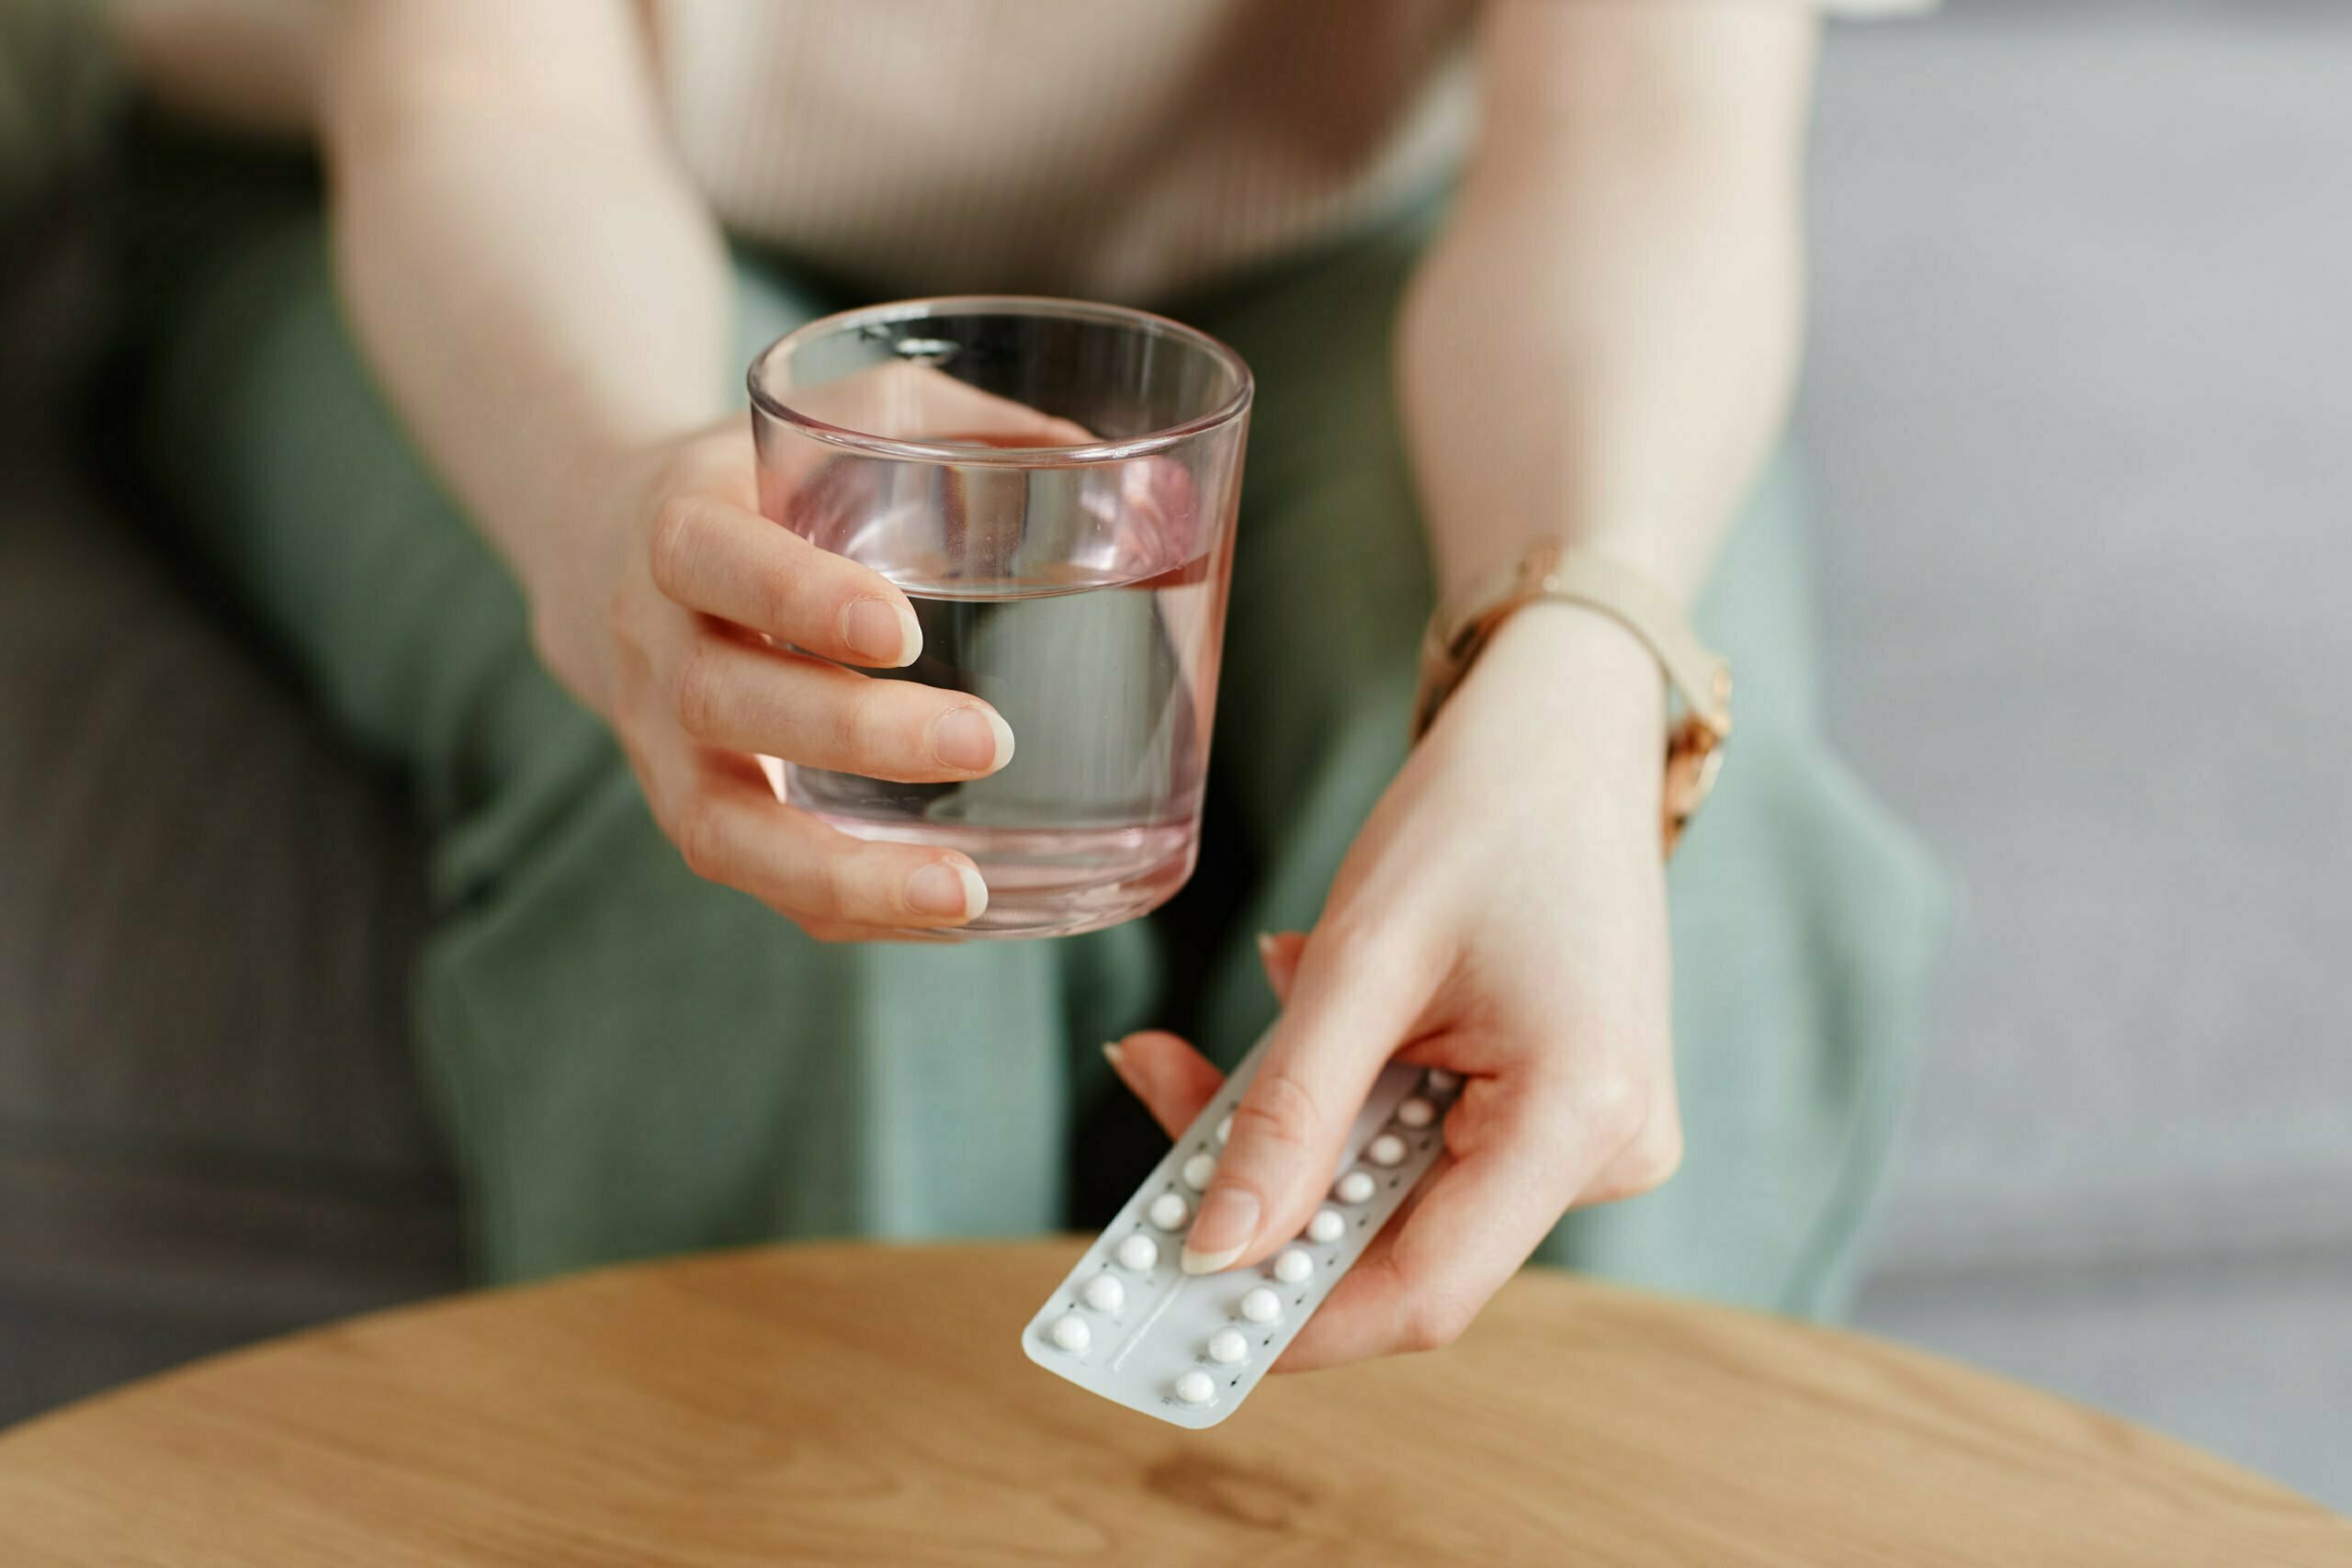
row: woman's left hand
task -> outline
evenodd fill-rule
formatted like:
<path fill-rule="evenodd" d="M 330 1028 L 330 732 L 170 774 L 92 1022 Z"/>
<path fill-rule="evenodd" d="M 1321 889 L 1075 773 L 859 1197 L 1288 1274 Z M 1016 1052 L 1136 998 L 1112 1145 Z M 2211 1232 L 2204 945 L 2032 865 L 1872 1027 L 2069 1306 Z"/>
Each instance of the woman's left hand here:
<path fill-rule="evenodd" d="M 1351 850 L 1313 932 L 1264 940 L 1269 976 L 1286 1003 L 1265 1058 L 1239 1108 L 1183 1255 L 1187 1272 L 1254 1264 L 1300 1234 L 1331 1186 L 1344 1138 L 1377 1073 L 1391 1058 L 1460 1073 L 1466 1083 L 1446 1117 L 1442 1160 L 1281 1359 L 1288 1371 L 1450 1344 L 1571 1206 L 1639 1194 L 1671 1175 L 1682 1152 L 1672 1065 L 1660 815 L 1663 705 L 1658 668 L 1646 649 L 1615 622 L 1578 607 L 1531 606 L 1506 623 L 1389 787 Z M 1111 1055 L 1120 1076 L 1171 1133 L 1187 1126 L 1222 1082 L 1218 1071 L 1175 1035 L 1148 1032 L 1122 1041 Z"/>

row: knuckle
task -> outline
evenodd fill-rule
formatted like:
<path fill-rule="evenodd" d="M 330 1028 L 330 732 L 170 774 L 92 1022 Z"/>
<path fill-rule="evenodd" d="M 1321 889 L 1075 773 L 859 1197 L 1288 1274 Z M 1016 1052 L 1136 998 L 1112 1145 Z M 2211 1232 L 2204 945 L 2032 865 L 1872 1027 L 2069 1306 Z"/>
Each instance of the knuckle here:
<path fill-rule="evenodd" d="M 824 921 L 840 922 L 848 919 L 858 899 L 862 862 L 858 855 L 831 854 L 820 858 L 800 891 L 803 912 Z"/>
<path fill-rule="evenodd" d="M 714 882 L 723 881 L 727 862 L 724 840 L 724 821 L 721 813 L 707 801 L 697 800 L 687 803 L 677 811 L 672 834 L 687 868 L 698 877 Z"/>
<path fill-rule="evenodd" d="M 679 664 L 673 682 L 672 696 L 676 716 L 684 731 L 697 739 L 711 739 L 717 733 L 721 718 L 721 664 L 715 643 L 708 637 L 695 637 Z"/>
<path fill-rule="evenodd" d="M 650 548 L 650 567 L 654 581 L 665 594 L 674 595 L 685 582 L 702 529 L 703 508 L 695 498 L 673 495 L 662 501 L 656 511 Z"/>
<path fill-rule="evenodd" d="M 1302 1149 L 1316 1145 L 1325 1129 L 1325 1120 L 1311 1093 L 1288 1066 L 1270 1062 L 1260 1073 L 1235 1111 L 1235 1134 L 1246 1132 L 1257 1139 Z"/>
<path fill-rule="evenodd" d="M 806 938 L 820 944 L 833 945 L 849 940 L 847 929 L 838 922 L 830 920 L 780 902 L 769 901 L 769 908 L 799 929 Z"/>
<path fill-rule="evenodd" d="M 1578 1116 L 1593 1135 L 1612 1149 L 1627 1149 L 1643 1133 L 1649 1120 L 1650 1085 L 1647 1077 L 1625 1067 L 1611 1067 L 1594 1073 L 1578 1085 Z"/>
<path fill-rule="evenodd" d="M 1337 977 L 1346 985 L 1419 985 L 1426 970 L 1438 960 L 1439 948 L 1419 935 L 1428 925 L 1389 899 L 1361 897 L 1318 922 L 1308 952 L 1328 956 Z"/>
<path fill-rule="evenodd" d="M 869 772 L 883 764 L 888 757 L 888 723 L 886 702 L 890 694 L 884 683 L 865 679 L 842 704 L 836 718 L 834 739 L 840 755 L 852 771 Z"/>
<path fill-rule="evenodd" d="M 1683 1160 L 1686 1146 L 1679 1122 L 1661 1118 L 1653 1119 L 1605 1174 L 1596 1199 L 1604 1201 L 1641 1195 L 1661 1187 L 1678 1172 Z"/>
<path fill-rule="evenodd" d="M 1685 1157 L 1686 1145 L 1679 1122 L 1660 1125 L 1655 1120 L 1636 1144 L 1633 1152 L 1635 1164 L 1634 1175 L 1640 1190 L 1646 1191 L 1663 1185 L 1679 1170 Z"/>
<path fill-rule="evenodd" d="M 1408 1311 L 1401 1325 L 1400 1339 L 1403 1349 L 1413 1352 L 1426 1352 L 1442 1349 L 1455 1343 L 1468 1328 L 1476 1314 L 1476 1305 L 1452 1294 L 1425 1295 Z"/>
<path fill-rule="evenodd" d="M 786 568 L 766 568 L 756 573 L 758 612 L 762 616 L 761 628 L 797 639 L 817 640 L 816 630 L 798 626 L 803 617 L 800 605 L 801 582 L 797 572 Z"/>

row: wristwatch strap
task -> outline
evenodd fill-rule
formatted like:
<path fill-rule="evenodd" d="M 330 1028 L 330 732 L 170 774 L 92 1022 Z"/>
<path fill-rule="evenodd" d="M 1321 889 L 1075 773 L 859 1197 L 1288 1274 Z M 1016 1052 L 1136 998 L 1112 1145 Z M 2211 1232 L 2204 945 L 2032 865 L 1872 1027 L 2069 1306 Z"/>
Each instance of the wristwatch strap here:
<path fill-rule="evenodd" d="M 1424 641 L 1420 688 L 1412 722 L 1416 739 L 1426 730 L 1502 622 L 1530 604 L 1549 601 L 1578 604 L 1620 620 L 1652 650 L 1685 708 L 1668 736 L 1663 829 L 1668 852 L 1711 788 L 1720 762 L 1720 747 L 1731 729 L 1729 663 L 1702 642 L 1672 599 L 1631 567 L 1593 550 L 1570 550 L 1555 539 L 1534 544 L 1515 569 L 1433 615 Z"/>

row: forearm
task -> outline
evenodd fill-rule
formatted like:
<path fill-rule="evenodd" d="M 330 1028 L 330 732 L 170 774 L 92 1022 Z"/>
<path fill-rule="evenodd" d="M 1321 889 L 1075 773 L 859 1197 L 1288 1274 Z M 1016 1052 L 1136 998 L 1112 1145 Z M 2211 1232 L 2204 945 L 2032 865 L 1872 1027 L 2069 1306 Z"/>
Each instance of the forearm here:
<path fill-rule="evenodd" d="M 665 153 L 621 7 L 577 6 L 577 0 L 507 0 L 510 12 L 568 16 L 562 60 L 498 57 L 540 53 L 529 15 L 519 16 L 503 33 L 442 20 L 469 0 L 397 0 L 357 9 L 339 43 L 325 141 L 333 181 L 333 231 L 339 281 L 362 345 L 413 434 L 462 503 L 528 583 L 566 547 L 566 523 L 585 481 L 616 455 L 710 421 L 725 410 L 730 304 L 723 246 L 708 212 Z"/>
<path fill-rule="evenodd" d="M 1670 1018 L 1670 953 L 1662 860 L 1661 680 L 1651 652 L 1614 619 L 1552 604 L 1509 617 L 1409 754 L 1357 836 L 1283 989 L 1283 1010 L 1186 1241 L 1185 1269 L 1253 1264 L 1287 1241 L 1328 1190 L 1338 1136 L 1379 1066 L 1395 1055 L 1475 1080 L 1445 1118 L 1446 1166 L 1380 1240 L 1379 1269 L 1357 1269 L 1283 1359 L 1289 1367 L 1446 1344 L 1572 1208 L 1653 1190 L 1683 1157 Z M 1442 589 L 1464 588 L 1548 536 L 1607 549 L 1687 598 L 1781 421 L 1797 342 L 1796 154 L 1812 24 L 1794 9 L 1646 0 L 1492 0 L 1487 10 L 1486 139 L 1450 228 L 1411 289 L 1400 328 L 1401 404 Z M 1164 1083 L 1200 1078 L 1131 1039 L 1114 1061 L 1124 1077 Z"/>
<path fill-rule="evenodd" d="M 1781 427 L 1799 349 L 1801 152 L 1814 24 L 1792 7 L 1536 3 L 1496 6 L 1483 43 L 1490 104 L 1485 142 L 1447 229 L 1415 280 L 1400 322 L 1400 400 L 1442 589 L 1455 591 L 1515 560 L 1534 537 L 1559 536 L 1609 550 L 1687 599 Z"/>

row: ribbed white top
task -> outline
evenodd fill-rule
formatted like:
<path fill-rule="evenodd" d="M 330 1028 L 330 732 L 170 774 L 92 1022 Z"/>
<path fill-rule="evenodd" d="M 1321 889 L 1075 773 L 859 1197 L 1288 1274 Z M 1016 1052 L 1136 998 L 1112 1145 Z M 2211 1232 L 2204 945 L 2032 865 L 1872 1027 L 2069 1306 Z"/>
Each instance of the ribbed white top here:
<path fill-rule="evenodd" d="M 1007 290 L 1135 299 L 1156 298 L 1374 221 L 1437 185 L 1466 149 L 1476 116 L 1467 44 L 1475 0 L 650 0 L 659 67 L 674 135 L 685 162 L 732 230 L 879 288 L 901 291 Z M 1844 0 L 1843 9 L 1906 9 L 1915 0 Z"/>

